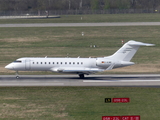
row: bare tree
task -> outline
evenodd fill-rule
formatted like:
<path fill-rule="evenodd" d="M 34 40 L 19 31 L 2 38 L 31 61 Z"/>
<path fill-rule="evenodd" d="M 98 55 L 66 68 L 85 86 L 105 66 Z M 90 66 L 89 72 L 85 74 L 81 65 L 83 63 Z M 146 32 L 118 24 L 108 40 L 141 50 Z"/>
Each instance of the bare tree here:
<path fill-rule="evenodd" d="M 92 10 L 96 10 L 99 9 L 99 0 L 91 0 L 91 6 Z"/>

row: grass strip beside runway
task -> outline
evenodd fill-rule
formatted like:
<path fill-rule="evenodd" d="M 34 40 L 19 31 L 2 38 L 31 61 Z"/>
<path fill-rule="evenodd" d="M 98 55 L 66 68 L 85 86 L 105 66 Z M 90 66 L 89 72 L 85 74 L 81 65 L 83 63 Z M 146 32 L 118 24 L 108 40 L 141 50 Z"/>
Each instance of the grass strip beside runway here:
<path fill-rule="evenodd" d="M 108 22 L 159 22 L 160 20 L 160 15 L 157 13 L 152 13 L 147 14 L 148 13 L 144 14 L 100 14 L 84 15 L 63 15 L 59 16 L 62 18 L 59 18 L 39 19 L 7 19 L 8 16 L 7 15 L 6 19 L 0 19 L 0 24 L 4 24 L 25 23 L 91 23 Z"/>
<path fill-rule="evenodd" d="M 4 70 L 4 66 L 18 58 L 25 57 L 46 57 L 44 56 L 53 57 L 79 57 L 77 56 L 84 57 L 99 57 L 108 56 L 112 54 L 119 49 L 122 45 L 121 40 L 123 39 L 125 43 L 129 40 L 134 40 L 143 42 L 156 44 L 156 47 L 141 47 L 140 49 L 134 57 L 132 61 L 136 63 L 136 66 L 133 71 L 130 67 L 128 70 L 116 69 L 117 70 L 121 70 L 117 72 L 121 72 L 126 73 L 126 72 L 133 73 L 142 73 L 144 70 L 144 73 L 156 73 L 160 72 L 159 67 L 160 55 L 159 57 L 160 44 L 159 40 L 160 36 L 159 32 L 160 28 L 159 26 L 131 26 L 123 27 L 118 27 L 56 27 L 20 28 L 0 28 L 0 54 L 1 52 L 0 59 L 0 64 L 1 68 L 0 70 L 0 74 L 7 74 L 11 72 L 5 69 Z M 84 32 L 84 36 L 82 36 L 82 32 Z"/>
<path fill-rule="evenodd" d="M 142 120 L 158 120 L 160 117 L 159 111 L 160 109 L 159 98 L 160 100 L 160 88 L 156 88 L 124 87 L 0 87 L 0 119 L 10 119 L 15 120 L 22 119 L 26 120 L 31 119 L 35 119 L 42 120 L 46 119 L 51 120 L 49 119 L 60 120 L 100 120 L 102 116 L 110 116 L 115 115 L 113 116 L 130 115 L 140 115 Z M 105 98 L 120 98 L 122 97 L 129 97 L 131 101 L 128 103 L 104 103 Z"/>

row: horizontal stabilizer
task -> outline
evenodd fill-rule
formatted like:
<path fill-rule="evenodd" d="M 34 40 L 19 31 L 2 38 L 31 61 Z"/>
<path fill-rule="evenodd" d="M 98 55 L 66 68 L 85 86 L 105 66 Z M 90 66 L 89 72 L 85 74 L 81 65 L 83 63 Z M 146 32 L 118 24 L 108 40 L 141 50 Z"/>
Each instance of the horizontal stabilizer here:
<path fill-rule="evenodd" d="M 132 40 L 131 39 L 128 43 L 128 45 L 135 46 L 155 46 L 155 44 L 151 44 L 147 43 L 139 42 Z"/>

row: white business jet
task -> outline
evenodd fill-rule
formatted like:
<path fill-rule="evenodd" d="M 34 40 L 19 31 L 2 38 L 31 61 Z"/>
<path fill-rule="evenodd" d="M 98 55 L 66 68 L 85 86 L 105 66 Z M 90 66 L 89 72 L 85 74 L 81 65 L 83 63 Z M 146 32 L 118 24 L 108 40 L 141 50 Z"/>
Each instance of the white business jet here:
<path fill-rule="evenodd" d="M 141 45 L 142 46 L 154 46 L 154 44 L 144 43 L 131 40 L 126 43 L 116 52 L 113 55 L 104 57 L 92 58 L 79 58 L 81 57 L 75 58 L 50 58 L 46 57 L 42 58 L 38 58 L 28 57 L 20 58 L 4 67 L 7 68 L 7 69 L 16 71 L 17 75 L 16 78 L 19 78 L 18 73 L 18 71 L 48 71 L 64 73 L 73 73 L 78 74 L 80 78 L 84 78 L 84 75 L 87 75 L 92 74 L 97 72 L 101 72 L 106 70 L 110 70 L 116 68 L 124 67 L 127 66 L 134 65 L 134 62 L 130 62 L 130 61 Z"/>

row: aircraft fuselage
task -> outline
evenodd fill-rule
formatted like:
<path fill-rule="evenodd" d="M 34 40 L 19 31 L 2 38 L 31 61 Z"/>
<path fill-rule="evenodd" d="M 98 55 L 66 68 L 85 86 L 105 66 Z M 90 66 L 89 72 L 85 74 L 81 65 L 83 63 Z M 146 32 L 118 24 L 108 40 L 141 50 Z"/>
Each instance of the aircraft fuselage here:
<path fill-rule="evenodd" d="M 6 66 L 6 68 L 11 69 L 9 70 L 22 71 L 54 71 L 61 72 L 59 71 L 65 69 L 67 70 L 71 68 L 75 70 L 77 69 L 78 70 L 96 69 L 106 69 L 111 65 L 113 61 L 109 60 L 110 59 L 98 58 L 31 58 L 25 57 L 27 58 L 20 58 Z M 120 65 L 117 65 L 113 67 L 117 67 Z"/>

